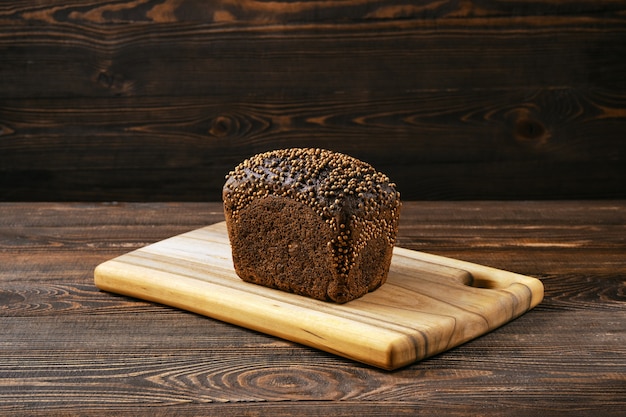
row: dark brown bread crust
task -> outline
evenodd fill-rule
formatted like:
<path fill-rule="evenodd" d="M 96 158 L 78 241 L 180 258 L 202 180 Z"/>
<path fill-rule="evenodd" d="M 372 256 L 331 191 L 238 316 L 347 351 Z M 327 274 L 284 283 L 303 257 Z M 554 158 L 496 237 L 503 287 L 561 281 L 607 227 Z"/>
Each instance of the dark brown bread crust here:
<path fill-rule="evenodd" d="M 386 280 L 396 236 L 400 206 L 399 194 L 388 178 L 366 163 L 346 155 L 320 149 L 294 148 L 259 154 L 241 163 L 228 175 L 223 191 L 224 208 L 236 272 L 245 281 L 319 299 L 343 303 L 359 297 L 379 287 Z"/>

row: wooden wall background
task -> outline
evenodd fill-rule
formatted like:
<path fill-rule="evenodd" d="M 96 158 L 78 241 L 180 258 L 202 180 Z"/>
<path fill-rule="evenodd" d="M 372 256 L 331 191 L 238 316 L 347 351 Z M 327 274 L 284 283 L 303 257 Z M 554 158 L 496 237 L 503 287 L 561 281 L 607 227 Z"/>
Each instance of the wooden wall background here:
<path fill-rule="evenodd" d="M 322 1 L 256 0 L 87 0 L 43 1 L 9 0 L 0 2 L 0 200 L 220 200 L 224 175 L 242 159 L 258 152 L 280 147 L 313 146 L 343 151 L 368 161 L 396 181 L 405 199 L 503 199 L 626 198 L 626 0 L 334 0 Z"/>

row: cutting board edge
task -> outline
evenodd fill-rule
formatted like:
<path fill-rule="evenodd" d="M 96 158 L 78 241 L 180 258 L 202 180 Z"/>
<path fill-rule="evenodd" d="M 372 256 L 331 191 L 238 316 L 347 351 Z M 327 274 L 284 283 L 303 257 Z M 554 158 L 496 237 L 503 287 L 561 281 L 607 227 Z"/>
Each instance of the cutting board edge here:
<path fill-rule="evenodd" d="M 484 265 L 424 252 L 409 249 L 400 247 L 394 247 L 394 255 L 397 254 L 419 260 L 434 263 L 465 270 L 471 273 L 474 278 L 474 283 L 470 285 L 479 288 L 483 287 L 504 290 L 514 284 L 521 284 L 527 286 L 531 296 L 528 308 L 520 314 L 528 311 L 540 304 L 544 296 L 544 284 L 537 278 L 521 274 Z"/>
<path fill-rule="evenodd" d="M 190 293 L 179 286 L 169 284 L 176 275 L 166 272 L 155 273 L 147 268 L 139 266 L 133 269 L 118 261 L 118 257 L 99 264 L 94 271 L 94 281 L 97 288 L 101 290 L 174 307 L 252 330 L 284 339 L 382 369 L 393 370 L 424 358 L 419 356 L 410 336 L 360 323 L 359 326 L 372 327 L 379 336 L 379 340 L 360 343 L 356 331 L 350 345 L 345 345 L 345 329 L 349 319 L 333 316 L 332 320 L 346 321 L 343 326 L 326 326 L 321 330 L 319 324 L 325 313 L 314 309 L 314 315 L 308 320 L 301 315 L 298 327 L 291 324 L 289 308 L 304 309 L 296 305 L 289 305 L 283 312 L 279 309 L 287 304 L 273 299 L 267 299 L 268 304 L 274 304 L 271 313 L 263 312 L 268 316 L 256 321 L 251 320 L 250 304 L 243 303 L 239 304 L 229 303 L 224 301 L 243 301 L 239 296 L 228 295 L 218 302 L 213 298 L 206 296 L 210 291 L 196 292 L 194 300 L 190 298 Z M 222 288 L 221 295 L 230 290 L 240 296 L 247 293 L 236 289 Z M 195 285 L 200 285 L 210 288 L 213 284 L 200 280 L 196 280 Z M 117 271 L 121 264 L 124 268 L 125 279 L 121 280 Z M 147 274 L 141 274 L 142 270 L 150 273 L 150 278 L 146 279 Z M 236 307 L 241 304 L 247 307 Z M 247 286 L 253 284 L 241 283 Z M 226 306 L 226 310 L 219 310 Z M 295 297 L 301 296 L 286 294 Z"/>

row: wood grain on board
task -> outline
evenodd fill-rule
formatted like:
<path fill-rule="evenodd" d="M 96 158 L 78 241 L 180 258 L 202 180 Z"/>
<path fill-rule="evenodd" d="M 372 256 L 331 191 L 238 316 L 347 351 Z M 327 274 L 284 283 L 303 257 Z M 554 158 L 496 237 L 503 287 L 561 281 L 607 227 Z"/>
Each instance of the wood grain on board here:
<path fill-rule="evenodd" d="M 544 287 L 539 280 L 513 273 L 457 260 L 395 247 L 387 281 L 382 287 L 358 299 L 342 305 L 312 299 L 244 282 L 234 272 L 225 221 L 216 224 L 169 238 L 100 264 L 94 271 L 95 284 L 100 289 L 177 307 L 317 348 L 384 369 L 395 369 L 437 354 L 482 335 L 518 317 L 537 305 L 543 298 Z"/>

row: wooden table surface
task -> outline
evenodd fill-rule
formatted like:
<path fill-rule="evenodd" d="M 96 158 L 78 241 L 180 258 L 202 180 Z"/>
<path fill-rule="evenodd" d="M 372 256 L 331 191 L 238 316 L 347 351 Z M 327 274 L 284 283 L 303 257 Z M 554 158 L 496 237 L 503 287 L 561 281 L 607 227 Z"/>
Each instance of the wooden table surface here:
<path fill-rule="evenodd" d="M 339 415 L 364 416 L 417 415 L 495 415 L 518 416 L 584 415 L 623 416 L 626 409 L 626 201 L 584 201 L 554 202 L 528 201 L 520 202 L 405 202 L 402 213 L 398 246 L 500 268 L 541 279 L 545 287 L 545 301 L 522 317 L 484 336 L 439 355 L 390 373 L 310 348 L 180 310 L 98 291 L 93 282 L 93 269 L 99 263 L 153 242 L 222 220 L 221 203 L 1 203 L 0 212 L 0 415 L 143 415 L 147 416 L 238 415 Z"/>

